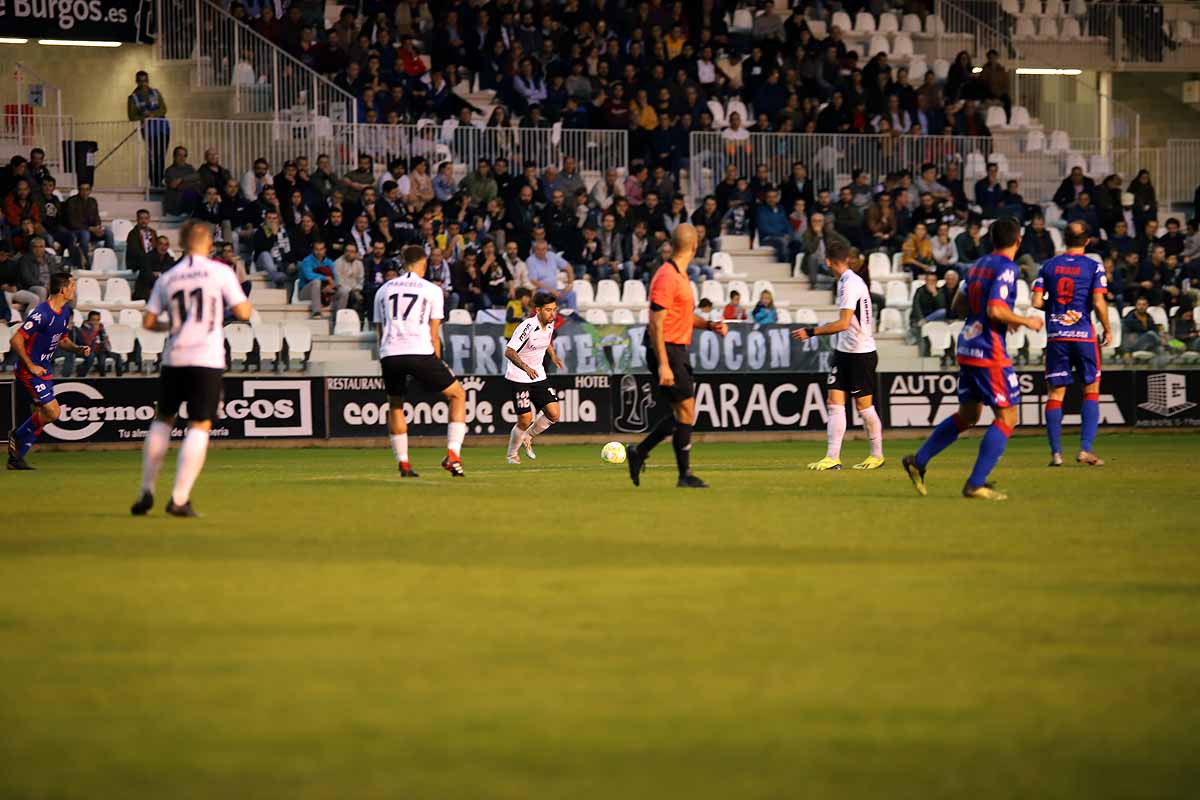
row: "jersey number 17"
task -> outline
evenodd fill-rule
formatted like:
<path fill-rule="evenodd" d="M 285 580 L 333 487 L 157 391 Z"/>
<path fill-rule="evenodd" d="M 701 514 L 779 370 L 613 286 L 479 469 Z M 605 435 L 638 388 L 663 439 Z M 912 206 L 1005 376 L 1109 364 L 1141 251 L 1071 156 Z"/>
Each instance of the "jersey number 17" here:
<path fill-rule="evenodd" d="M 394 294 L 389 297 L 391 319 L 398 319 L 407 320 L 420 295 L 413 293 L 406 293 L 402 295 Z M 399 313 L 399 302 L 401 297 L 406 298 L 408 302 L 401 317 Z"/>

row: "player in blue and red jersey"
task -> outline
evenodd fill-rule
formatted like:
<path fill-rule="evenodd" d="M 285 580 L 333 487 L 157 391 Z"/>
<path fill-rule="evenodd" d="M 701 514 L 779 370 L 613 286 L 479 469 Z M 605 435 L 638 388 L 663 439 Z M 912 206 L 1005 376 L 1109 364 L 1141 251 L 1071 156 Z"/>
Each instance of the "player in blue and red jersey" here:
<path fill-rule="evenodd" d="M 995 420 L 983 437 L 975 465 L 962 490 L 964 497 L 1003 501 L 1008 496 L 992 488 L 986 480 L 1003 453 L 1012 430 L 1018 422 L 1020 399 L 1018 379 L 1006 350 L 1006 334 L 1009 326 L 1024 326 L 1036 331 L 1044 324 L 1040 316 L 1024 317 L 1013 312 L 1018 268 L 1013 259 L 1020 245 L 1021 231 L 1019 223 L 1013 218 L 1002 218 L 993 224 L 990 230 L 994 250 L 972 266 L 953 301 L 953 310 L 966 321 L 957 343 L 957 355 L 960 368 L 958 394 L 960 403 L 958 412 L 938 425 L 916 454 L 904 457 L 902 464 L 920 495 L 927 494 L 924 478 L 929 461 L 956 440 L 960 434 L 978 422 L 984 404 L 993 408 Z"/>
<path fill-rule="evenodd" d="M 1104 298 L 1108 286 L 1103 264 L 1083 255 L 1091 234 L 1084 222 L 1072 222 L 1065 233 L 1066 253 L 1051 259 L 1043 265 L 1033 286 L 1033 306 L 1046 309 L 1048 339 L 1045 354 L 1046 376 L 1049 392 L 1045 415 L 1051 454 L 1050 467 L 1062 466 L 1061 432 L 1063 416 L 1062 403 L 1068 385 L 1076 380 L 1085 385 L 1081 417 L 1081 447 L 1076 459 L 1078 463 L 1095 466 L 1105 463 L 1091 452 L 1099 423 L 1099 392 L 1101 376 L 1101 348 L 1111 342 L 1107 303 Z M 1094 308 L 1101 322 L 1103 337 L 1098 343 L 1091 317 Z"/>
<path fill-rule="evenodd" d="M 30 395 L 34 408 L 30 418 L 9 435 L 7 470 L 32 470 L 23 459 L 45 426 L 57 419 L 61 410 L 55 399 L 52 375 L 52 360 L 58 346 L 86 357 L 90 354 L 90 347 L 77 345 L 66 337 L 70 325 L 76 282 L 69 273 L 54 273 L 50 277 L 49 298 L 30 312 L 11 340 L 11 349 L 17 356 L 18 364 L 14 372 L 16 378 Z"/>

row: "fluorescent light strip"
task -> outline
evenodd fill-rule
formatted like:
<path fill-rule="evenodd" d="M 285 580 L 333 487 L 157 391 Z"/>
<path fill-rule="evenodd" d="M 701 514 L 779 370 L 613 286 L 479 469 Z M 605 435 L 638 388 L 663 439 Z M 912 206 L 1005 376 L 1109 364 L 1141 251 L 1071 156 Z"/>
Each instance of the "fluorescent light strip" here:
<path fill-rule="evenodd" d="M 116 48 L 121 46 L 121 42 L 109 41 L 93 41 L 73 40 L 39 39 L 38 42 L 40 45 L 61 46 L 95 47 L 106 48 Z"/>
<path fill-rule="evenodd" d="M 1082 69 L 1036 68 L 1016 68 L 1015 73 L 1019 75 L 1061 75 L 1076 76 L 1082 74 Z M 973 74 L 978 74 L 982 72 L 982 67 L 976 65 L 972 70 Z"/>
<path fill-rule="evenodd" d="M 28 39 L 20 38 L 0 37 L 0 44 L 24 44 L 28 43 Z"/>

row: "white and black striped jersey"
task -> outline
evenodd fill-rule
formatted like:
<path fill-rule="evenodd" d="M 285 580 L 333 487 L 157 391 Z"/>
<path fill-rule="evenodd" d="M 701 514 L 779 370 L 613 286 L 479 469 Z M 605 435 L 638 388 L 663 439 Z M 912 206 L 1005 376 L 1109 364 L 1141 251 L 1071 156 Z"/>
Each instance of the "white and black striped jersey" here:
<path fill-rule="evenodd" d="M 551 345 L 554 330 L 553 323 L 542 328 L 535 316 L 522 321 L 514 331 L 506 346 L 517 352 L 523 362 L 535 370 L 538 377 L 534 379 L 510 361 L 505 374 L 506 379 L 519 383 L 531 383 L 547 380 L 543 361 L 546 353 Z"/>
<path fill-rule="evenodd" d="M 852 353 L 868 353 L 876 351 L 876 345 L 873 335 L 873 307 L 869 288 L 865 281 L 853 270 L 847 269 L 837 281 L 837 305 L 840 310 L 850 309 L 854 311 L 849 328 L 835 335 L 834 349 L 841 352 Z"/>
<path fill-rule="evenodd" d="M 185 256 L 180 262 L 161 275 L 155 284 L 147 304 L 147 311 L 170 319 L 170 331 L 164 347 L 162 364 L 169 367 L 196 367 L 224 369 L 226 365 L 223 325 L 225 309 L 248 301 L 232 269 L 226 265 L 201 256 Z"/>
<path fill-rule="evenodd" d="M 383 326 L 379 347 L 379 357 L 405 355 L 431 355 L 435 353 L 429 321 L 444 319 L 444 296 L 441 288 L 422 277 L 409 273 L 384 283 L 376 294 L 374 319 Z"/>

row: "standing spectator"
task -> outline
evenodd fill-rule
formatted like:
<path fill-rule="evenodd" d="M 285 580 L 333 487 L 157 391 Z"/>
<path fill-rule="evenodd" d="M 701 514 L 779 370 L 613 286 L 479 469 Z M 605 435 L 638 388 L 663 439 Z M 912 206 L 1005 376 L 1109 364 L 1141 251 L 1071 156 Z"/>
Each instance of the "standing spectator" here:
<path fill-rule="evenodd" d="M 1151 181 L 1149 172 L 1142 168 L 1128 187 L 1134 198 L 1134 213 L 1138 231 L 1143 228 L 1146 221 L 1157 219 L 1158 211 L 1158 206 L 1155 189 Z"/>
<path fill-rule="evenodd" d="M 166 155 L 170 139 L 170 126 L 167 118 L 167 105 L 165 99 L 157 89 L 151 87 L 148 72 L 139 70 L 135 76 L 136 88 L 127 99 L 127 115 L 129 120 L 140 123 L 141 134 L 145 142 L 148 154 L 149 184 L 153 187 L 161 187 L 163 183 Z"/>
<path fill-rule="evenodd" d="M 77 194 L 69 198 L 64 205 L 65 224 L 68 230 L 72 232 L 78 244 L 83 268 L 90 264 L 90 246 L 94 239 L 103 246 L 111 249 L 115 246 L 111 229 L 103 224 L 96 199 L 92 195 L 92 185 L 85 181 L 79 184 Z"/>
<path fill-rule="evenodd" d="M 765 204 L 758 206 L 755 213 L 755 224 L 760 243 L 772 247 L 775 251 L 777 261 L 788 262 L 789 240 L 791 229 L 786 212 L 778 205 L 779 194 L 776 189 L 772 188 L 767 191 Z"/>

